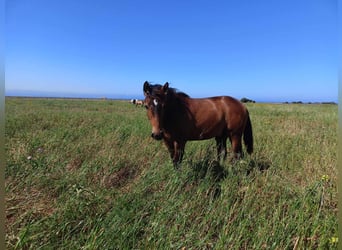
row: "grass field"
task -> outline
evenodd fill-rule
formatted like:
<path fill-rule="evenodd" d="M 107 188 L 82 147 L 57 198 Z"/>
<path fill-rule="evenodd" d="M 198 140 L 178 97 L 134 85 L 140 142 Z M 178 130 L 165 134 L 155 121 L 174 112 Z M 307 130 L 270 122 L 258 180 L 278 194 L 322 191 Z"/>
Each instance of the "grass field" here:
<path fill-rule="evenodd" d="M 253 154 L 233 164 L 227 162 L 219 166 L 215 160 L 215 140 L 189 142 L 185 150 L 186 154 L 180 170 L 174 170 L 165 145 L 150 138 L 151 129 L 144 108 L 136 107 L 125 101 L 6 98 L 6 125 L 5 130 L 7 163 L 5 173 L 6 199 L 6 244 L 8 249 L 327 249 L 337 249 L 337 105 L 248 104 L 253 127 L 255 150 Z"/>

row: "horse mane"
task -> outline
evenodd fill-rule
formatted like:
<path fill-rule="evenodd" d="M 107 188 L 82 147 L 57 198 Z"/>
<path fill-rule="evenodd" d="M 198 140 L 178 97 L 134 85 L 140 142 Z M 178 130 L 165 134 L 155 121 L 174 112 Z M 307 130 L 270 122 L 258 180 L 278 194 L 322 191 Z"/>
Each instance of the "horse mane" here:
<path fill-rule="evenodd" d="M 167 96 L 169 97 L 173 97 L 178 98 L 176 97 L 183 98 L 190 98 L 190 96 L 185 93 L 178 90 L 179 89 L 169 87 L 167 92 Z M 151 96 L 159 97 L 158 96 L 162 93 L 160 93 L 163 86 L 159 84 L 153 84 L 155 85 L 151 85 L 151 91 L 152 89 Z"/>
<path fill-rule="evenodd" d="M 180 98 L 190 98 L 190 96 L 183 92 L 182 92 L 175 88 L 169 88 L 168 91 L 168 93 L 166 94 L 170 95 L 170 94 Z"/>

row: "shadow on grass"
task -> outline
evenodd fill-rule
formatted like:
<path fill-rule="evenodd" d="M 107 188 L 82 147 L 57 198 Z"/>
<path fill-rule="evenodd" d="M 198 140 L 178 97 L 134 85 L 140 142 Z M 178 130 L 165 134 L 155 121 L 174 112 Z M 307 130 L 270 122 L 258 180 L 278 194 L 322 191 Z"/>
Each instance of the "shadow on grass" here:
<path fill-rule="evenodd" d="M 254 170 L 260 170 L 258 171 L 263 172 L 269 169 L 272 163 L 266 160 L 261 160 L 257 161 L 252 159 L 249 163 L 248 166 L 247 170 L 246 175 L 248 175 Z"/>
<path fill-rule="evenodd" d="M 219 182 L 223 180 L 227 175 L 227 172 L 221 164 L 217 161 L 213 161 L 203 160 L 205 161 L 201 161 L 194 163 L 191 164 L 191 165 L 193 172 L 193 177 L 195 177 L 195 179 L 204 179 L 205 177 L 209 177 L 215 182 Z"/>
<path fill-rule="evenodd" d="M 220 196 L 221 192 L 221 183 L 228 175 L 245 174 L 247 177 L 251 172 L 258 171 L 263 172 L 270 168 L 271 164 L 268 160 L 255 160 L 253 159 L 237 161 L 222 165 L 219 161 L 215 160 L 210 160 L 207 158 L 205 158 L 201 161 L 193 162 L 189 163 L 192 170 L 189 176 L 189 180 L 197 182 L 204 179 L 208 179 L 210 181 L 210 185 L 209 189 L 207 193 L 212 195 L 212 198 L 216 199 Z M 234 171 L 228 171 L 232 169 Z"/>
<path fill-rule="evenodd" d="M 206 194 L 214 199 L 218 198 L 220 196 L 221 192 L 221 183 L 226 177 L 228 172 L 227 171 L 218 161 L 214 161 L 206 159 L 204 159 L 204 160 L 196 162 L 192 162 L 189 164 L 192 170 L 193 171 L 189 171 L 188 182 L 197 183 L 197 184 L 201 181 L 205 179 L 209 181 L 209 186 L 207 191 Z"/>

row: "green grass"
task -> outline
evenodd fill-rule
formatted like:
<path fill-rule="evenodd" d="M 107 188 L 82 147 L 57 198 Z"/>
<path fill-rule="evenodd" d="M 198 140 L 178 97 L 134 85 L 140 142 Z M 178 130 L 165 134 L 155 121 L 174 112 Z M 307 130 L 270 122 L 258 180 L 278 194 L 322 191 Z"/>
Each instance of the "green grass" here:
<path fill-rule="evenodd" d="M 227 162 L 220 166 L 215 160 L 216 153 L 214 140 L 189 142 L 186 147 L 186 154 L 180 170 L 174 170 L 165 146 L 149 137 L 151 129 L 144 109 L 122 101 L 6 98 L 6 125 L 5 130 L 7 163 L 5 172 L 6 200 L 6 243 L 8 249 L 291 249 L 338 249 L 334 239 L 337 234 L 337 105 L 248 104 L 254 132 L 255 153 L 234 164 Z"/>

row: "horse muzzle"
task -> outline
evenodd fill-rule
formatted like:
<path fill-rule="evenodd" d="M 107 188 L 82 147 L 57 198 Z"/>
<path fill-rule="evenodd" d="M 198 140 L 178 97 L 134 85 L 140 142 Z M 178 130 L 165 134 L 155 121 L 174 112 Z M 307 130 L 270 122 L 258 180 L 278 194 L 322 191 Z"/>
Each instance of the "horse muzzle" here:
<path fill-rule="evenodd" d="M 163 132 L 161 131 L 158 133 L 153 133 L 152 131 L 151 137 L 156 140 L 160 140 L 163 139 Z"/>

